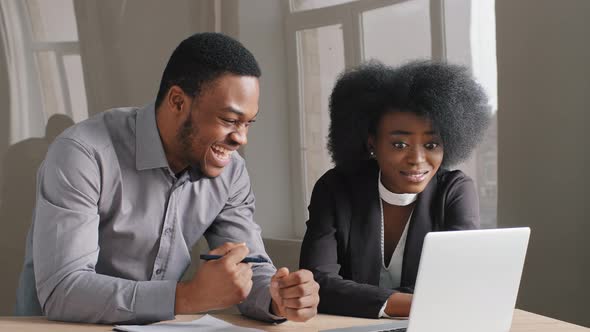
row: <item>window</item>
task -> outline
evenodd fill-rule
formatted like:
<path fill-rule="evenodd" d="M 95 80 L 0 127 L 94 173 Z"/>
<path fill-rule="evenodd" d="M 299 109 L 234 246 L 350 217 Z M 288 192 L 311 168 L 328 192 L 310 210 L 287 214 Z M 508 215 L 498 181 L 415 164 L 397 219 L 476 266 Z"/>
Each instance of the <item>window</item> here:
<path fill-rule="evenodd" d="M 2 33 L 4 47 L 8 63 L 11 88 L 11 143 L 35 136 L 43 136 L 46 122 L 51 115 L 58 113 L 66 114 L 77 122 L 88 117 L 86 93 L 73 0 L 54 0 L 50 1 L 36 0 L 19 1 L 15 0 L 3 0 L 0 4 L 0 13 L 5 23 Z"/>
<path fill-rule="evenodd" d="M 364 59 L 377 59 L 386 64 L 395 66 L 403 63 L 410 59 L 431 59 L 432 49 L 431 42 L 429 3 L 424 0 L 413 0 L 394 4 L 365 11 L 361 13 L 362 49 Z"/>
<path fill-rule="evenodd" d="M 302 11 L 306 10 L 322 8 L 351 2 L 356 0 L 291 0 L 291 10 L 295 12 L 298 11 Z"/>
<path fill-rule="evenodd" d="M 328 105 L 330 93 L 338 74 L 344 70 L 344 50 L 341 24 L 337 24 L 302 30 L 297 32 L 298 56 L 300 60 L 299 76 L 301 81 L 301 91 L 300 100 L 305 111 L 301 115 L 302 145 L 304 164 L 306 202 L 310 199 L 310 193 L 316 180 L 331 166 L 331 159 L 326 149 L 329 120 Z"/>
<path fill-rule="evenodd" d="M 415 59 L 430 59 L 443 60 L 468 66 L 487 91 L 492 108 L 496 109 L 496 81 L 494 0 L 357 0 L 291 0 L 286 17 L 286 38 L 289 69 L 289 100 L 292 128 L 293 195 L 295 208 L 295 231 L 298 236 L 304 235 L 307 209 L 314 184 L 324 172 L 333 167 L 326 148 L 329 122 L 328 103 L 330 94 L 338 74 L 344 69 L 357 65 L 364 60 L 377 59 L 389 65 L 396 66 Z M 494 121 L 480 147 L 466 163 L 457 166 L 475 179 L 479 192 L 483 228 L 496 226 L 497 175 L 496 126 Z"/>

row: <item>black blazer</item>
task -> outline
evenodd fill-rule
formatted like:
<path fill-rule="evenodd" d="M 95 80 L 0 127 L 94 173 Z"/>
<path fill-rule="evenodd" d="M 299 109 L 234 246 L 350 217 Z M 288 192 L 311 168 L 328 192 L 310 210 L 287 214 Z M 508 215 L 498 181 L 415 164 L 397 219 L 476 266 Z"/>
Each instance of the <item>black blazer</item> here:
<path fill-rule="evenodd" d="M 372 318 L 377 318 L 380 310 L 391 294 L 398 290 L 412 292 L 416 279 L 424 238 L 427 233 L 433 231 L 460 230 L 479 228 L 479 205 L 476 190 L 472 180 L 460 171 L 439 170 L 418 198 L 410 221 L 404 254 L 400 290 L 379 288 L 381 261 L 381 214 L 378 190 L 378 166 L 373 160 L 354 172 L 349 172 L 337 167 L 328 171 L 319 179 L 314 188 L 309 209 L 309 218 L 300 256 L 300 267 L 312 271 L 315 279 L 320 285 L 320 301 L 318 310 L 323 313 Z"/>

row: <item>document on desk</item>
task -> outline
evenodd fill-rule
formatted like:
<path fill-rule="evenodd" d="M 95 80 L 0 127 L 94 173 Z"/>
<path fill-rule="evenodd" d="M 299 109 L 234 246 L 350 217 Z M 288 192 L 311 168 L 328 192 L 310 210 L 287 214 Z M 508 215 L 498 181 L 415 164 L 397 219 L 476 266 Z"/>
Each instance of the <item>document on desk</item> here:
<path fill-rule="evenodd" d="M 198 319 L 192 321 L 186 322 L 159 323 L 148 325 L 115 325 L 113 331 L 130 332 L 192 332 L 196 331 L 211 332 L 228 332 L 232 331 L 243 332 L 265 332 L 258 329 L 240 327 L 221 320 L 209 315 L 206 315 Z"/>

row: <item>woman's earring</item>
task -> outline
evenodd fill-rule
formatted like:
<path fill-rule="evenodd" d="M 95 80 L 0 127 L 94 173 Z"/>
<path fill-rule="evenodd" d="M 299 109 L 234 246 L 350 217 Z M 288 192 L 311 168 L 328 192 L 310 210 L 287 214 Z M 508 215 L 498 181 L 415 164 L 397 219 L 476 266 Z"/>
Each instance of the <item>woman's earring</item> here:
<path fill-rule="evenodd" d="M 374 151 L 371 150 L 370 153 L 370 158 L 372 159 L 376 159 L 376 155 L 375 155 Z"/>

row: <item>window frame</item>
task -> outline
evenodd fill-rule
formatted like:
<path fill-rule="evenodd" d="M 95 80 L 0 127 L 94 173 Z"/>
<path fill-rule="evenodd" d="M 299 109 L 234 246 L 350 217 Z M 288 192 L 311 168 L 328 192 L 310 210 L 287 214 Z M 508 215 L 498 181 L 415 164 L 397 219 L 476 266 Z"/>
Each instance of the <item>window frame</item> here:
<path fill-rule="evenodd" d="M 68 115 L 71 119 L 75 119 L 72 108 L 68 81 L 64 61 L 64 56 L 77 55 L 83 60 L 80 52 L 79 31 L 77 41 L 58 41 L 52 42 L 35 40 L 32 29 L 32 18 L 25 1 L 8 0 L 1 3 L 2 14 L 7 18 L 6 23 L 2 30 L 5 48 L 7 53 L 13 53 L 12 59 L 13 63 L 9 64 L 9 73 L 11 104 L 10 109 L 11 127 L 10 144 L 35 136 L 43 136 L 46 123 L 50 116 L 43 105 L 43 91 L 39 83 L 41 78 L 38 64 L 35 58 L 38 53 L 45 52 L 54 52 L 55 56 L 61 95 L 64 107 L 61 113 Z M 83 75 L 85 91 L 85 96 L 88 106 L 88 90 L 86 77 Z M 84 65 L 82 61 L 82 69 L 84 74 Z M 76 23 L 79 18 L 75 17 Z"/>

